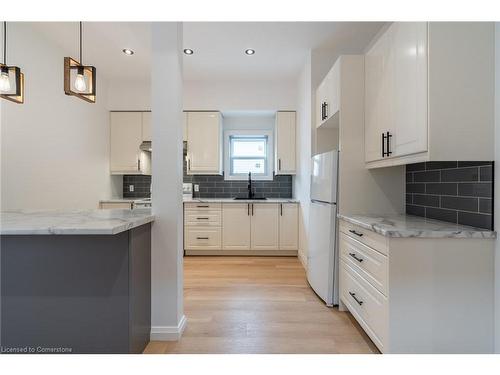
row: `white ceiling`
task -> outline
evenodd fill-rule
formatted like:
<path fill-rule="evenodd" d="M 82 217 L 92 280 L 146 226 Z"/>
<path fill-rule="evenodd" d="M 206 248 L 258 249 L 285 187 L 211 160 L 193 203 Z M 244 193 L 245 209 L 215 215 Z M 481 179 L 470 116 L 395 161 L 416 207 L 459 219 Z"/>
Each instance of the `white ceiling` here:
<path fill-rule="evenodd" d="M 279 80 L 294 79 L 300 70 L 310 49 L 326 45 L 339 50 L 339 53 L 352 53 L 361 52 L 383 24 L 363 22 L 184 22 L 184 47 L 193 49 L 195 53 L 190 56 L 184 56 L 184 79 L 189 81 L 240 80 Z M 101 74 L 110 80 L 149 80 L 151 61 L 151 24 L 138 22 L 86 22 L 84 26 L 84 62 L 95 66 Z M 59 23 L 35 23 L 35 28 L 57 43 L 71 56 L 78 58 L 78 22 L 67 22 Z M 135 51 L 134 56 L 127 56 L 122 53 L 122 48 L 129 48 Z M 246 48 L 256 49 L 255 55 L 249 57 L 243 53 Z"/>
<path fill-rule="evenodd" d="M 151 23 L 141 22 L 83 22 L 83 63 L 95 66 L 99 75 L 100 73 L 109 80 L 145 80 L 149 81 L 151 61 Z M 39 22 L 34 24 L 36 29 L 46 35 L 49 39 L 54 40 L 69 56 L 79 59 L 79 22 Z M 131 48 L 135 53 L 131 56 L 127 56 L 121 51 L 125 48 Z"/>
<path fill-rule="evenodd" d="M 304 64 L 308 51 L 326 44 L 349 53 L 361 52 L 384 23 L 352 22 L 344 23 L 338 22 L 189 22 L 184 24 L 183 38 L 185 48 L 191 48 L 196 52 L 192 55 L 184 56 L 184 74 L 186 80 L 282 80 L 295 78 Z M 255 49 L 256 53 L 248 57 L 243 51 L 248 48 Z"/>

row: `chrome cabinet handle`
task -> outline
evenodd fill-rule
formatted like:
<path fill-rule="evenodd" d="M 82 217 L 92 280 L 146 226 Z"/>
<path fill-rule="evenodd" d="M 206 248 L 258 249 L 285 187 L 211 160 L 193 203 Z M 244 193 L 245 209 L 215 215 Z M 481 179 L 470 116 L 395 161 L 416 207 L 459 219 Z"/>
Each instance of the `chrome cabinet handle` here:
<path fill-rule="evenodd" d="M 354 234 L 360 237 L 364 236 L 363 235 L 363 233 L 360 233 L 354 230 L 349 230 L 349 232 Z"/>
<path fill-rule="evenodd" d="M 195 207 L 200 208 L 207 208 L 210 206 L 206 205 L 198 205 Z"/>
<path fill-rule="evenodd" d="M 207 240 L 210 238 L 208 237 L 197 237 L 198 240 Z"/>
<path fill-rule="evenodd" d="M 355 253 L 349 253 L 350 256 L 356 260 L 361 263 L 363 260 L 362 258 L 358 258 Z"/>
<path fill-rule="evenodd" d="M 210 218 L 206 217 L 197 217 L 197 220 L 207 220 Z"/>
<path fill-rule="evenodd" d="M 357 298 L 355 293 L 351 292 L 349 292 L 349 293 L 354 300 L 361 306 L 364 302 L 360 300 Z"/>

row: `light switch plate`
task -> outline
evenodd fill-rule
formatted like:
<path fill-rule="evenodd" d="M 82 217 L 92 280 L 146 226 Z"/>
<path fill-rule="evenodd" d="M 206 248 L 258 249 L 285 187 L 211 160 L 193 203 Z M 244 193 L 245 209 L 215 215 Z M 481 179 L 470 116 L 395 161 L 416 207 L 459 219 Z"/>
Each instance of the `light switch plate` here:
<path fill-rule="evenodd" d="M 195 192 L 199 192 L 199 184 L 195 184 L 194 186 L 194 190 Z"/>
<path fill-rule="evenodd" d="M 134 185 L 129 185 L 129 192 L 134 192 Z"/>

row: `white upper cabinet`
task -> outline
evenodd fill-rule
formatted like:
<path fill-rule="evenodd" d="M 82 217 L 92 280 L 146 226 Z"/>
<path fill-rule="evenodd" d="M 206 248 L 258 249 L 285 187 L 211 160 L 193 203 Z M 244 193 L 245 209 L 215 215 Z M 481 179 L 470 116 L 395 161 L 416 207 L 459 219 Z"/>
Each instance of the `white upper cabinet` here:
<path fill-rule="evenodd" d="M 365 160 L 369 162 L 389 158 L 395 158 L 427 151 L 427 23 L 403 22 L 393 24 L 381 37 L 367 53 L 365 61 L 365 126 L 366 130 L 365 145 Z"/>
<path fill-rule="evenodd" d="M 338 59 L 316 90 L 316 108 L 315 113 L 316 127 L 338 127 L 338 122 L 329 121 L 338 114 L 340 107 L 340 65 Z"/>
<path fill-rule="evenodd" d="M 187 155 L 187 174 L 222 174 L 222 118 L 220 112 L 186 112 Z"/>
<path fill-rule="evenodd" d="M 494 160 L 493 132 L 494 120 L 493 92 L 494 72 L 494 26 L 490 23 L 472 23 L 462 22 L 446 23 L 398 22 L 392 24 L 378 39 L 367 52 L 365 58 L 365 160 L 368 168 L 406 164 L 425 161 L 468 160 Z M 470 140 L 474 139 L 474 147 L 470 147 Z"/>
<path fill-rule="evenodd" d="M 275 142 L 275 175 L 284 174 L 288 175 L 296 173 L 296 111 L 278 111 L 276 115 Z"/>
<path fill-rule="evenodd" d="M 251 250 L 279 250 L 279 227 L 278 204 L 270 203 L 250 203 L 251 217 Z"/>
<path fill-rule="evenodd" d="M 281 203 L 279 207 L 280 212 L 279 221 L 279 246 L 280 250 L 298 250 L 298 215 L 299 205 L 294 203 Z"/>
<path fill-rule="evenodd" d="M 427 113 L 427 24 L 420 22 L 398 22 L 392 26 L 392 36 L 393 80 L 393 90 L 392 99 L 394 104 L 393 111 L 393 135 L 392 139 L 393 149 L 393 158 L 427 151 Z"/>
<path fill-rule="evenodd" d="M 151 142 L 152 140 L 152 116 L 151 112 L 142 112 L 142 140 Z"/>
<path fill-rule="evenodd" d="M 384 33 L 366 54 L 365 59 L 365 159 L 367 162 L 382 159 L 382 134 L 387 126 L 392 127 L 390 112 L 391 112 L 391 101 L 389 95 L 390 82 L 389 81 L 390 77 L 388 73 L 389 61 L 389 33 Z"/>
<path fill-rule="evenodd" d="M 111 174 L 150 174 L 151 170 L 149 153 L 140 151 L 140 145 L 143 140 L 143 125 L 142 112 L 110 112 L 110 168 Z"/>

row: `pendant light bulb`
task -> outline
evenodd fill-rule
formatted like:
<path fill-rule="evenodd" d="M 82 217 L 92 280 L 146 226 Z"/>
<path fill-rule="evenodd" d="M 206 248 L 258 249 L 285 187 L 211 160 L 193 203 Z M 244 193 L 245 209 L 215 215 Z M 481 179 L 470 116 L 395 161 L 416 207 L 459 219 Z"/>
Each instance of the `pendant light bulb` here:
<path fill-rule="evenodd" d="M 76 90 L 80 92 L 85 92 L 87 88 L 87 87 L 84 76 L 83 68 L 79 67 L 77 73 L 77 74 L 74 85 Z"/>
<path fill-rule="evenodd" d="M 8 69 L 3 67 L 2 67 L 0 75 L 0 91 L 3 92 L 9 92 L 11 89 L 10 79 Z"/>

